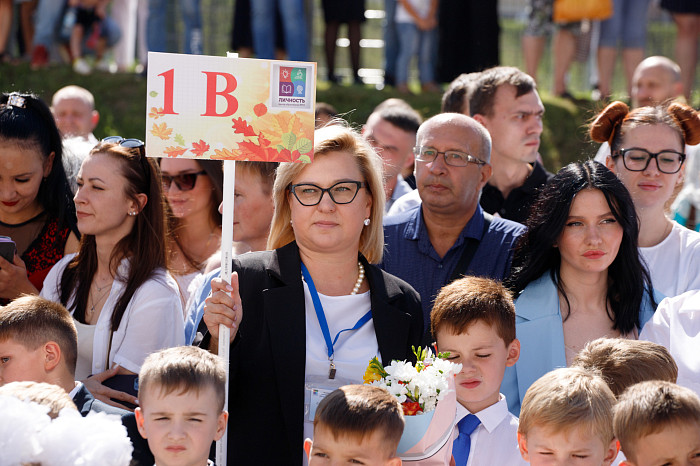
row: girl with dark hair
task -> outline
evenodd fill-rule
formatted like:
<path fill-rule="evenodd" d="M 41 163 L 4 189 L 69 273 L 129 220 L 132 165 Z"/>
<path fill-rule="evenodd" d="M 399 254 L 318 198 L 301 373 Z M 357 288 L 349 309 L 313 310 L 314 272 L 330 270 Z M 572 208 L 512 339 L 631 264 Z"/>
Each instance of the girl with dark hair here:
<path fill-rule="evenodd" d="M 666 206 L 676 190 L 683 182 L 685 172 L 686 146 L 700 143 L 700 114 L 684 104 L 676 103 L 651 107 L 641 107 L 631 111 L 624 102 L 613 102 L 602 111 L 591 125 L 589 130 L 591 138 L 598 142 L 608 141 L 611 151 L 606 160 L 607 167 L 613 171 L 630 192 L 640 223 L 639 240 L 640 252 L 648 267 L 656 290 L 665 296 L 675 296 L 694 289 L 700 289 L 700 233 L 690 230 L 671 220 L 666 215 Z"/>
<path fill-rule="evenodd" d="M 164 193 L 168 206 L 168 221 L 171 234 L 167 243 L 170 269 L 178 283 L 184 306 L 187 302 L 191 291 L 189 287 L 193 281 L 204 269 L 207 259 L 220 249 L 221 237 L 221 215 L 217 209 L 222 200 L 223 174 L 221 161 L 167 158 L 160 160 L 161 175 Z"/>
<path fill-rule="evenodd" d="M 110 398 L 135 404 L 135 396 L 102 386 L 102 382 L 115 375 L 136 375 L 148 353 L 185 343 L 181 303 L 176 282 L 168 273 L 165 242 L 166 230 L 160 177 L 157 164 L 146 157 L 142 141 L 115 136 L 105 139 L 94 148 L 83 163 L 77 178 L 78 190 L 75 196 L 78 224 L 82 237 L 78 254 L 65 256 L 52 270 L 45 280 L 42 296 L 64 304 L 74 317 L 78 333 L 78 357 L 75 379 L 82 380 L 95 397 L 111 404 Z"/>
<path fill-rule="evenodd" d="M 0 298 L 4 298 L 0 303 L 4 303 L 22 294 L 37 294 L 50 268 L 65 255 L 76 251 L 78 246 L 78 233 L 72 196 L 63 167 L 61 138 L 53 117 L 48 106 L 35 95 L 14 93 L 0 95 L 0 235 L 8 236 L 16 243 L 16 253 L 10 261 L 0 256 Z"/>
<path fill-rule="evenodd" d="M 617 177 L 600 163 L 589 161 L 567 165 L 544 186 L 526 222 L 527 229 L 517 244 L 513 262 L 513 272 L 507 283 L 516 294 L 516 331 L 521 343 L 521 356 L 515 366 L 507 369 L 501 389 L 508 399 L 510 411 L 517 415 L 525 392 L 534 381 L 554 368 L 568 366 L 587 342 L 600 337 L 636 338 L 640 329 L 652 315 L 657 304 L 647 294 L 652 288 L 648 272 L 640 258 L 637 245 L 638 225 L 633 203 L 627 190 Z"/>

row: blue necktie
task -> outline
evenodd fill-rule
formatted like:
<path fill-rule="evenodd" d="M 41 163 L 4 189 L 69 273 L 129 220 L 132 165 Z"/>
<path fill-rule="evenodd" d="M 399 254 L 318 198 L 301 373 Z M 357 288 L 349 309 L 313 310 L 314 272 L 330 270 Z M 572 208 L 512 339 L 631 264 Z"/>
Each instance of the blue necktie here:
<path fill-rule="evenodd" d="M 470 436 L 478 426 L 481 423 L 478 417 L 472 414 L 468 414 L 458 422 L 457 426 L 459 431 L 459 436 L 453 441 L 453 458 L 454 456 L 456 466 L 466 466 L 469 457 L 471 440 Z"/>

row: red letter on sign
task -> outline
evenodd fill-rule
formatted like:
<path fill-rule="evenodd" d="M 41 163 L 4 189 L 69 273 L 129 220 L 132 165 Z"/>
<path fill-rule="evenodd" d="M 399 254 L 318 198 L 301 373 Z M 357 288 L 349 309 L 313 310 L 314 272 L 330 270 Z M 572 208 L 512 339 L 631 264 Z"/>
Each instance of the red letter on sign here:
<path fill-rule="evenodd" d="M 174 82 L 174 68 L 158 75 L 164 77 L 164 91 L 163 114 L 172 114 L 177 115 L 173 108 Z"/>
<path fill-rule="evenodd" d="M 237 82 L 234 76 L 228 73 L 210 72 L 202 71 L 207 76 L 206 93 L 206 112 L 201 116 L 209 116 L 224 117 L 232 115 L 237 112 L 238 104 L 237 99 L 230 95 L 237 87 Z M 216 104 L 217 96 L 221 96 L 225 98 L 227 103 L 227 109 L 222 113 L 216 113 Z M 217 76 L 223 76 L 226 81 L 226 88 L 222 91 L 216 91 Z"/>

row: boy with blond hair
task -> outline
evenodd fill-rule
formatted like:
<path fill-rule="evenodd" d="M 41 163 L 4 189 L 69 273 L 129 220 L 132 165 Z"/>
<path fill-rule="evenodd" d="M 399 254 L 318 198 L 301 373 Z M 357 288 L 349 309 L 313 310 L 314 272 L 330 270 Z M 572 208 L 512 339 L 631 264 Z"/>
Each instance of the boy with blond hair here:
<path fill-rule="evenodd" d="M 306 439 L 304 444 L 309 466 L 324 464 L 343 464 L 351 462 L 381 466 L 400 466 L 403 462 L 396 455 L 397 449 L 404 427 L 404 420 L 401 406 L 396 398 L 384 389 L 369 385 L 346 385 L 330 393 L 319 403 L 314 418 L 314 440 Z"/>
<path fill-rule="evenodd" d="M 666 381 L 647 381 L 632 386 L 622 394 L 614 410 L 614 429 L 626 458 L 620 465 L 627 466 L 686 465 L 700 465 L 700 398 L 691 390 Z"/>
<path fill-rule="evenodd" d="M 579 367 L 589 372 L 597 372 L 603 379 L 617 398 L 629 387 L 639 382 L 651 380 L 664 380 L 675 383 L 678 375 L 678 368 L 673 358 L 667 349 L 661 345 L 649 341 L 618 338 L 600 338 L 587 343 L 574 359 L 571 367 Z"/>
<path fill-rule="evenodd" d="M 508 411 L 507 400 L 499 391 L 506 367 L 512 366 L 517 362 L 520 352 L 520 343 L 515 337 L 515 311 L 511 294 L 499 283 L 490 279 L 474 277 L 464 277 L 442 288 L 435 301 L 431 314 L 431 331 L 436 340 L 438 352 L 448 352 L 451 362 L 462 364 L 462 370 L 455 378 L 456 395 L 458 402 L 453 451 L 456 466 L 470 466 L 504 464 L 513 465 L 524 464 L 517 448 L 517 418 Z"/>
<path fill-rule="evenodd" d="M 518 443 L 523 459 L 534 465 L 565 464 L 569 461 L 576 460 L 578 464 L 589 466 L 609 466 L 617 456 L 618 446 L 612 430 L 612 410 L 615 403 L 615 396 L 601 377 L 591 374 L 580 368 L 571 367 L 557 369 L 546 374 L 532 384 L 524 396 L 520 414 L 520 422 L 518 430 Z"/>
<path fill-rule="evenodd" d="M 211 463 L 208 459 L 212 443 L 223 437 L 229 414 L 224 410 L 226 374 L 223 359 L 197 347 L 184 346 L 166 349 L 152 354 L 147 357 L 140 371 L 138 396 L 140 407 L 135 410 L 137 425 L 140 433 L 146 439 L 155 458 L 155 466 L 165 466 L 185 464 L 192 466 L 205 466 Z"/>

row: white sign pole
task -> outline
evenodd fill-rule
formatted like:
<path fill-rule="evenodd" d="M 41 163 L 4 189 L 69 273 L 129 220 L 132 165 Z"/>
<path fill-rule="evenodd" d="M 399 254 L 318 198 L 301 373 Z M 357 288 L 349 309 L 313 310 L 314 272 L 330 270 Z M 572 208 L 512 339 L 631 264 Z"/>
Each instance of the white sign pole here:
<path fill-rule="evenodd" d="M 232 267 L 232 258 L 234 211 L 235 173 L 235 160 L 223 160 L 223 194 L 222 228 L 221 247 L 221 272 L 220 277 L 227 283 L 231 283 Z M 226 375 L 224 409 L 228 411 L 229 377 L 230 372 L 229 367 L 230 329 L 224 325 L 220 325 L 219 334 L 218 355 L 223 358 L 226 369 Z M 227 465 L 227 442 L 228 430 L 227 426 L 222 438 L 216 442 L 216 465 L 223 466 Z M 229 52 L 226 57 L 237 58 L 238 54 Z"/>
<path fill-rule="evenodd" d="M 223 165 L 223 204 L 221 250 L 221 278 L 228 283 L 231 283 L 232 267 L 232 254 L 234 211 L 235 160 L 224 160 Z M 228 327 L 220 324 L 219 335 L 218 355 L 223 358 L 226 369 L 225 402 L 224 409 L 228 411 L 229 375 L 229 363 L 230 331 Z M 226 465 L 227 441 L 228 428 L 226 429 L 223 436 L 216 444 L 216 465 Z"/>

